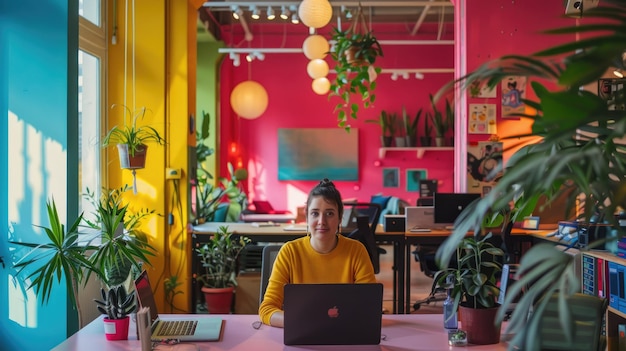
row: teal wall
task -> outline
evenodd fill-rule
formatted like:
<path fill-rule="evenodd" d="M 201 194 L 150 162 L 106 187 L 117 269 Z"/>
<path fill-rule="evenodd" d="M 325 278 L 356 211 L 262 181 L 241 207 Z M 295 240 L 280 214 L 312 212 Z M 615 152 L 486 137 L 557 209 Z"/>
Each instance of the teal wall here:
<path fill-rule="evenodd" d="M 77 166 L 77 128 L 78 112 L 77 86 L 78 0 L 0 0 L 0 234 L 0 254 L 6 263 L 6 268 L 0 267 L 0 350 L 48 350 L 65 339 L 77 329 L 76 315 L 68 301 L 65 285 L 54 286 L 48 305 L 42 305 L 33 291 L 28 290 L 24 279 L 29 273 L 18 276 L 12 266 L 25 252 L 8 244 L 9 241 L 42 242 L 45 235 L 33 225 L 47 225 L 46 201 L 54 197 L 63 219 L 75 217 L 78 207 Z"/>

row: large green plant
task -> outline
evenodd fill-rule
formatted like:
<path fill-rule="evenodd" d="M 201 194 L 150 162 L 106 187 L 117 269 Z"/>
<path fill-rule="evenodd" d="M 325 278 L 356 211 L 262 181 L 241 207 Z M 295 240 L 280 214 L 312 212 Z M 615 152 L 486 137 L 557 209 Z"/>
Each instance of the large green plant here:
<path fill-rule="evenodd" d="M 360 6 L 351 25 L 346 31 L 334 27 L 331 39 L 334 43 L 330 55 L 335 64 L 334 69 L 336 73 L 335 78 L 331 83 L 329 96 L 338 96 L 341 101 L 336 105 L 335 110 L 337 112 L 338 126 L 349 131 L 348 116 L 356 120 L 360 104 L 351 101 L 351 97 L 355 95 L 359 97 L 364 108 L 370 107 L 375 101 L 376 97 L 374 93 L 376 87 L 375 76 L 381 72 L 380 68 L 373 66 L 377 58 L 383 56 L 383 51 L 377 39 L 367 27 Z"/>
<path fill-rule="evenodd" d="M 590 223 L 593 218 L 600 218 L 618 228 L 619 237 L 623 236 L 614 214 L 626 204 L 626 151 L 622 141 L 626 132 L 626 112 L 620 108 L 626 101 L 623 90 L 613 92 L 612 101 L 608 102 L 593 93 L 578 89 L 590 83 L 594 84 L 612 67 L 624 68 L 623 54 L 626 50 L 626 2 L 606 0 L 598 8 L 585 11 L 585 16 L 596 23 L 556 29 L 547 33 L 564 34 L 584 38 L 550 48 L 529 56 L 506 56 L 482 66 L 459 81 L 467 87 L 478 82 L 494 87 L 505 77 L 512 75 L 534 77 L 557 88 L 550 89 L 537 80 L 529 80 L 538 100 L 524 102 L 537 113 L 518 117 L 532 119 L 532 128 L 529 133 L 513 136 L 529 143 L 515 152 L 508 162 L 506 170 L 491 192 L 461 214 L 452 233 L 437 252 L 438 262 L 448 262 L 468 231 L 479 233 L 484 219 L 495 211 L 505 209 L 514 198 L 523 193 L 526 202 L 543 195 L 548 203 L 561 195 L 567 201 L 563 213 L 565 218 L 578 202 L 580 211 L 578 217 L 582 223 Z M 503 319 L 506 311 L 523 287 L 529 286 L 516 305 L 509 327 L 514 336 L 510 343 L 510 349 L 517 347 L 528 350 L 539 335 L 537 329 L 548 299 L 542 298 L 557 292 L 560 304 L 559 313 L 566 335 L 571 335 L 569 306 L 565 303 L 567 296 L 581 288 L 575 271 L 574 258 L 549 244 L 540 244 L 531 248 L 521 259 L 517 282 L 508 290 L 506 299 L 499 312 L 499 320 Z M 603 239 L 590 244 L 586 249 L 599 245 Z M 529 318 L 527 313 L 532 307 L 533 311 Z"/>
<path fill-rule="evenodd" d="M 127 144 L 130 156 L 134 156 L 139 147 L 149 142 L 154 142 L 160 145 L 164 144 L 165 140 L 161 136 L 156 129 L 148 125 L 137 125 L 137 121 L 145 116 L 146 108 L 143 107 L 133 112 L 127 106 L 121 105 L 114 105 L 110 108 L 121 106 L 125 111 L 125 123 L 121 126 L 114 126 L 107 132 L 101 144 L 105 147 L 110 145 L 123 144 Z"/>
<path fill-rule="evenodd" d="M 246 244 L 250 242 L 249 238 L 242 236 L 233 235 L 229 230 L 227 226 L 220 226 L 217 231 L 206 244 L 195 250 L 201 260 L 203 269 L 203 273 L 198 276 L 198 280 L 206 287 L 213 288 L 223 288 L 237 285 L 236 276 L 237 259 Z"/>

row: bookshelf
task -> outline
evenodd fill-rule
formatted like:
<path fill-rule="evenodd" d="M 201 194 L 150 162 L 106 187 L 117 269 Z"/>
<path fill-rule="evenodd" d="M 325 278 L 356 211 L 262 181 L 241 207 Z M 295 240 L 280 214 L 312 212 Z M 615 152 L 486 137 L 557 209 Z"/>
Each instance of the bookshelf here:
<path fill-rule="evenodd" d="M 619 324 L 626 325 L 626 298 L 624 294 L 626 287 L 624 278 L 626 275 L 626 259 L 605 251 L 587 251 L 582 253 L 581 257 L 582 263 L 582 292 L 585 294 L 593 295 L 610 299 L 605 318 L 605 330 L 607 341 L 608 351 L 618 351 L 618 339 L 619 333 L 618 328 Z"/>

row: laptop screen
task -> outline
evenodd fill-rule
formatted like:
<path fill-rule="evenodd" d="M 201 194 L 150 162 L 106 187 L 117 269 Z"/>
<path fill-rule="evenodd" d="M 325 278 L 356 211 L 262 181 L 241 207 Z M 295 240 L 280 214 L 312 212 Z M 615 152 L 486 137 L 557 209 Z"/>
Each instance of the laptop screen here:
<path fill-rule="evenodd" d="M 434 193 L 434 222 L 440 224 L 453 224 L 461 212 L 471 203 L 475 200 L 481 197 L 481 195 L 477 193 Z"/>
<path fill-rule="evenodd" d="M 149 307 L 150 309 L 151 322 L 154 322 L 158 317 L 158 312 L 154 297 L 148 277 L 147 272 L 144 270 L 135 281 L 135 287 L 138 301 L 141 307 Z"/>

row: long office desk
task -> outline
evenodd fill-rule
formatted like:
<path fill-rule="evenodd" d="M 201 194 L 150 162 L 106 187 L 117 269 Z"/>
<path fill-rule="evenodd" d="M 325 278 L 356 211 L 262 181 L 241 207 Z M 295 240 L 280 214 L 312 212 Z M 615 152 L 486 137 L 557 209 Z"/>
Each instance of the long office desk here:
<path fill-rule="evenodd" d="M 447 334 L 442 324 L 442 314 L 424 314 L 408 315 L 383 315 L 381 333 L 384 337 L 380 344 L 367 346 L 356 345 L 336 346 L 284 346 L 283 341 L 283 329 L 263 325 L 258 329 L 254 329 L 252 323 L 259 320 L 257 315 L 216 315 L 224 319 L 223 332 L 220 340 L 213 342 L 200 342 L 194 343 L 195 347 L 183 349 L 187 350 L 238 351 L 313 350 L 363 350 L 396 351 L 415 350 L 426 351 L 459 350 L 468 349 L 478 351 L 505 351 L 507 346 L 504 342 L 494 345 L 470 345 L 466 347 L 450 347 L 447 342 Z M 109 341 L 105 340 L 102 317 L 99 317 L 80 330 L 62 343 L 51 350 L 56 351 L 124 351 L 129 350 L 140 351 L 141 347 L 136 337 L 135 325 L 131 322 L 129 334 L 129 340 Z M 182 318 L 186 315 L 161 315 L 162 319 Z"/>
<path fill-rule="evenodd" d="M 208 222 L 193 227 L 192 242 L 193 248 L 204 241 L 202 235 L 209 235 L 217 232 L 220 226 L 228 226 L 229 230 L 234 233 L 247 236 L 254 242 L 286 242 L 306 235 L 306 230 L 287 230 L 295 225 L 282 223 L 269 226 L 254 226 L 250 223 L 237 223 Z M 375 236 L 377 243 L 393 244 L 393 257 L 394 261 L 393 270 L 393 313 L 404 313 L 405 299 L 404 291 L 405 279 L 404 265 L 406 260 L 405 257 L 405 240 L 404 233 L 386 233 L 382 231 L 382 226 L 378 227 Z"/>

